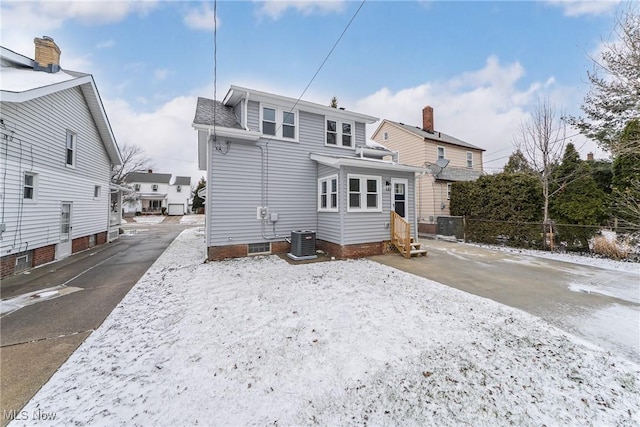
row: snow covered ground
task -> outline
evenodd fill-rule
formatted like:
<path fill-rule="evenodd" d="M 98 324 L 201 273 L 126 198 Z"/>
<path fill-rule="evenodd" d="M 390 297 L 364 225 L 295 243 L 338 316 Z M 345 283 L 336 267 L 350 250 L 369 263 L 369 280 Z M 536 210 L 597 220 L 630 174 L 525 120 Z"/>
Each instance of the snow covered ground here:
<path fill-rule="evenodd" d="M 640 421 L 640 366 L 582 342 L 528 314 L 367 260 L 292 265 L 274 256 L 202 264 L 202 230 L 190 229 L 179 236 L 97 330 L 91 335 L 26 406 L 25 413 L 55 413 L 55 425 L 304 425 L 318 423 L 322 425 L 638 425 Z M 30 419 L 27 424 L 47 425 Z"/>
<path fill-rule="evenodd" d="M 534 256 L 534 257 L 545 258 L 577 264 L 597 267 L 599 268 L 636 273 L 640 273 L 640 263 L 634 262 L 618 261 L 606 258 L 594 257 L 571 253 L 563 253 L 535 250 L 497 246 L 493 245 L 475 244 L 472 243 L 471 245 L 493 249 L 509 253 Z"/>
<path fill-rule="evenodd" d="M 205 223 L 205 215 L 203 214 L 189 214 L 191 215 L 186 215 L 181 218 L 180 223 L 180 224 L 187 225 L 204 225 Z"/>
<path fill-rule="evenodd" d="M 147 224 L 158 224 L 164 221 L 165 217 L 166 216 L 158 215 L 145 215 L 143 216 L 136 216 L 129 219 L 133 219 L 136 223 Z"/>

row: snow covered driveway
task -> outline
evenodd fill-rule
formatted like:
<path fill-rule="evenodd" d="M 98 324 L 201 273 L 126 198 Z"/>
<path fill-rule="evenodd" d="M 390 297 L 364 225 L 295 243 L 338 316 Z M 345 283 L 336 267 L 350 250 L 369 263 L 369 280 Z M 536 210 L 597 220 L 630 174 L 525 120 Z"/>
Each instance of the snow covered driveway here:
<path fill-rule="evenodd" d="M 55 425 L 294 425 L 318 423 L 324 425 L 366 424 L 381 425 L 637 425 L 640 421 L 640 367 L 602 350 L 586 347 L 557 329 L 524 312 L 367 260 L 291 265 L 276 256 L 202 264 L 202 236 L 192 229 L 180 235 L 104 322 L 23 409 L 29 414 L 41 412 L 56 415 Z"/>

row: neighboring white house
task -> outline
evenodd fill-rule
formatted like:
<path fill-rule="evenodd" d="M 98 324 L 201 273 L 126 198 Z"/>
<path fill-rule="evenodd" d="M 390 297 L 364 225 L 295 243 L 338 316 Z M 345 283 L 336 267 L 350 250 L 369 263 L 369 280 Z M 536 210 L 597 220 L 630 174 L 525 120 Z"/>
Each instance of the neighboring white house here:
<path fill-rule="evenodd" d="M 111 166 L 121 164 L 121 157 L 92 75 L 61 69 L 59 60 L 61 51 L 51 38 L 35 38 L 35 60 L 29 58 L 0 46 L 0 161 L 3 171 L 0 198 L 2 216 L 0 220 L 0 244 L 2 277 L 61 258 L 117 237 L 120 220 L 119 199 L 117 187 L 112 190 L 110 183 Z M 118 210 L 112 215 L 113 207 Z"/>
<path fill-rule="evenodd" d="M 125 182 L 134 192 L 127 197 L 127 201 L 124 204 L 124 212 L 127 214 L 154 214 L 183 215 L 188 213 L 188 205 L 191 191 L 190 187 L 191 177 L 176 176 L 173 180 L 171 174 L 154 173 L 151 169 L 146 173 L 129 173 L 125 178 Z"/>

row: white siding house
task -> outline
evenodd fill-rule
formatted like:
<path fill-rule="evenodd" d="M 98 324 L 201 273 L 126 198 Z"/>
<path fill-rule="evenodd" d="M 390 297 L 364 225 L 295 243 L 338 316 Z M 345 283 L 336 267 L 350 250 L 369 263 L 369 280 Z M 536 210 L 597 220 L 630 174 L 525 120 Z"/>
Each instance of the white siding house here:
<path fill-rule="evenodd" d="M 377 118 L 363 114 L 232 85 L 223 102 L 199 97 L 193 126 L 198 132 L 199 167 L 207 171 L 206 204 L 206 238 L 209 260 L 263 253 L 289 252 L 291 231 L 310 230 L 315 232 L 317 247 L 337 257 L 345 258 L 384 253 L 389 249 L 391 212 L 395 211 L 416 230 L 415 201 L 415 176 L 422 168 L 398 164 L 393 158 L 394 154 L 379 144 L 367 143 L 364 126 L 376 122 Z"/>
<path fill-rule="evenodd" d="M 124 204 L 124 210 L 126 214 L 143 215 L 153 214 L 154 215 L 166 214 L 171 215 L 183 215 L 188 213 L 188 205 L 191 191 L 190 187 L 191 177 L 176 176 L 173 179 L 171 174 L 154 173 L 151 169 L 147 173 L 141 172 L 130 173 L 125 177 L 125 181 L 132 191 L 132 193 Z"/>
<path fill-rule="evenodd" d="M 2 216 L 0 220 L 0 247 L 3 277 L 108 241 L 112 225 L 119 225 L 119 198 L 113 198 L 110 182 L 111 165 L 121 164 L 121 157 L 92 75 L 62 70 L 59 65 L 60 50 L 50 38 L 36 39 L 36 59 L 32 60 L 1 46 L 0 93 L 0 162 L 4 171 L 0 197 Z M 117 227 L 111 235 L 117 238 Z M 113 216 L 112 209 L 118 210 Z"/>

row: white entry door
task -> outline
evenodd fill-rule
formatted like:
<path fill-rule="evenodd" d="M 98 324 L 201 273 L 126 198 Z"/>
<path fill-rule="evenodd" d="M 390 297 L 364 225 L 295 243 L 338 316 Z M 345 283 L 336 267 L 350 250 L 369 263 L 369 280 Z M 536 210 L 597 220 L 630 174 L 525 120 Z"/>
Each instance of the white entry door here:
<path fill-rule="evenodd" d="M 391 195 L 392 198 L 391 203 L 391 209 L 399 215 L 405 219 L 408 219 L 408 180 L 404 179 L 399 179 L 393 178 L 391 181 L 392 188 Z"/>
<path fill-rule="evenodd" d="M 58 259 L 66 257 L 70 255 L 72 250 L 72 202 L 62 202 L 61 207 L 60 230 L 60 240 L 56 248 L 56 258 Z"/>

